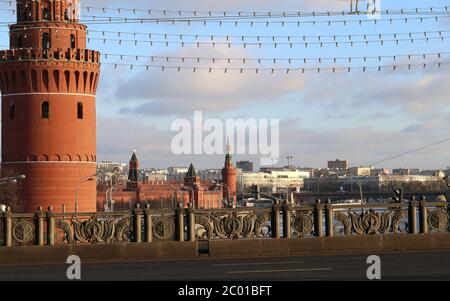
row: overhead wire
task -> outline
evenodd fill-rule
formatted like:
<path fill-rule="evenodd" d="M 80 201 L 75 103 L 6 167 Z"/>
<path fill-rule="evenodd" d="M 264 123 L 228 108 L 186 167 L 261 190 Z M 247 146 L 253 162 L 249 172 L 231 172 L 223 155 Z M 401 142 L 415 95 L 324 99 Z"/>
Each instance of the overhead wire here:
<path fill-rule="evenodd" d="M 102 58 L 106 59 L 117 58 L 122 61 L 130 58 L 136 61 L 147 59 L 153 62 L 163 61 L 166 62 L 172 62 L 187 63 L 191 62 L 202 63 L 208 62 L 213 64 L 223 62 L 227 64 L 240 63 L 244 64 L 251 63 L 256 63 L 260 65 L 267 62 L 275 64 L 282 63 L 294 64 L 298 62 L 301 62 L 305 64 L 312 62 L 321 64 L 325 62 L 331 62 L 335 63 L 342 62 L 346 62 L 351 63 L 357 61 L 367 62 L 368 61 L 375 60 L 380 62 L 388 60 L 396 61 L 404 59 L 411 61 L 418 58 L 424 60 L 434 57 L 440 59 L 444 56 L 450 55 L 450 52 L 435 52 L 433 53 L 418 53 L 389 55 L 367 56 L 330 57 L 305 57 L 301 58 L 297 57 L 272 57 L 268 58 L 239 57 L 210 57 L 180 56 L 136 55 L 126 54 L 104 53 L 102 54 Z"/>
<path fill-rule="evenodd" d="M 113 66 L 115 70 L 121 67 L 126 67 L 132 70 L 138 68 L 142 68 L 147 71 L 152 70 L 166 71 L 170 70 L 174 70 L 178 72 L 185 71 L 190 71 L 194 73 L 198 71 L 207 71 L 211 73 L 216 71 L 226 73 L 236 72 L 241 73 L 247 73 L 249 72 L 258 74 L 263 72 L 276 73 L 283 72 L 281 73 L 292 74 L 298 73 L 303 74 L 307 72 L 321 73 L 328 72 L 333 74 L 341 71 L 349 73 L 359 71 L 363 72 L 376 71 L 395 71 L 406 70 L 410 71 L 417 68 L 423 69 L 431 67 L 441 68 L 443 66 L 448 66 L 450 61 L 441 61 L 437 62 L 433 62 L 413 64 L 399 64 L 383 65 L 361 66 L 346 66 L 338 67 L 334 66 L 320 67 L 296 67 L 292 68 L 280 67 L 235 67 L 185 66 L 138 64 L 112 63 L 101 63 L 101 65 L 106 65 Z"/>
<path fill-rule="evenodd" d="M 310 17 L 333 16 L 356 15 L 372 14 L 395 15 L 420 14 L 428 14 L 446 13 L 450 10 L 448 6 L 439 6 L 392 9 L 377 10 L 374 6 L 372 9 L 368 5 L 366 10 L 336 11 L 308 11 L 296 10 L 292 11 L 288 10 L 282 11 L 231 11 L 201 10 L 175 10 L 165 9 L 139 8 L 100 6 L 86 6 L 82 5 L 81 8 L 85 9 L 87 12 L 96 11 L 101 13 L 112 12 L 119 14 L 130 13 L 134 15 L 141 13 L 152 15 L 174 16 L 211 17 L 224 17 L 283 17 Z M 0 0 L 0 3 L 8 4 L 11 8 L 14 4 L 21 3 L 28 3 L 32 1 L 18 1 Z"/>

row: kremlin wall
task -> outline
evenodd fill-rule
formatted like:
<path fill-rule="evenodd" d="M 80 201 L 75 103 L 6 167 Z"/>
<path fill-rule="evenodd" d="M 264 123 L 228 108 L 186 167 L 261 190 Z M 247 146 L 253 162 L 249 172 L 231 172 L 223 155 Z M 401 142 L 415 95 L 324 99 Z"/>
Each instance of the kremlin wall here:
<path fill-rule="evenodd" d="M 139 161 L 135 153 L 133 153 L 129 165 L 128 181 L 114 190 L 98 191 L 97 196 L 97 205 L 99 211 L 122 210 L 128 210 L 134 207 L 136 203 L 143 205 L 149 204 L 151 208 L 166 209 L 175 209 L 179 201 L 183 207 L 187 207 L 189 203 L 192 203 L 194 208 L 201 209 L 217 208 L 236 207 L 236 169 L 232 163 L 232 158 L 230 154 L 226 154 L 225 165 L 222 170 L 222 183 L 214 183 L 210 181 L 201 181 L 193 164 L 191 164 L 187 173 L 182 181 L 139 181 Z"/>

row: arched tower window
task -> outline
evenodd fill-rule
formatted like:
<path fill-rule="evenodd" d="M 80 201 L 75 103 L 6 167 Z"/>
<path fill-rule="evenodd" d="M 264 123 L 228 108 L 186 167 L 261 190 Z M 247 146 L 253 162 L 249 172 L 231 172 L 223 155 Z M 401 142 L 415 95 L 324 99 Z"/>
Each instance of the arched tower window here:
<path fill-rule="evenodd" d="M 49 33 L 43 33 L 42 36 L 42 48 L 45 49 L 50 49 L 51 47 L 51 42 Z"/>
<path fill-rule="evenodd" d="M 15 118 L 15 103 L 13 102 L 12 101 L 9 105 L 9 118 L 12 120 L 16 119 Z"/>
<path fill-rule="evenodd" d="M 68 9 L 65 9 L 64 14 L 64 19 L 65 21 L 69 21 L 69 18 Z"/>
<path fill-rule="evenodd" d="M 42 18 L 44 21 L 48 21 L 49 19 L 49 12 L 48 8 L 43 8 L 42 13 Z"/>
<path fill-rule="evenodd" d="M 49 117 L 50 106 L 48 101 L 44 101 L 43 103 L 42 101 L 41 108 L 41 118 L 44 119 L 48 119 Z"/>
<path fill-rule="evenodd" d="M 78 102 L 77 107 L 77 118 L 79 119 L 83 119 L 84 117 L 83 107 L 83 103 L 82 102 Z"/>
<path fill-rule="evenodd" d="M 71 48 L 73 49 L 76 48 L 76 42 L 75 35 L 73 34 L 71 34 L 70 37 Z"/>

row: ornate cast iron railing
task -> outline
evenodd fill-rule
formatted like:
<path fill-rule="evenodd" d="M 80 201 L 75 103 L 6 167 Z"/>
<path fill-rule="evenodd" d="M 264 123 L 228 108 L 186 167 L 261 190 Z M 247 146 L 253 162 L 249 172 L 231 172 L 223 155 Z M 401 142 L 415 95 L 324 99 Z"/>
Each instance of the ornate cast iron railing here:
<path fill-rule="evenodd" d="M 228 239 L 251 238 L 266 238 L 271 237 L 271 222 L 272 218 L 271 216 L 272 210 L 263 208 L 255 209 L 242 208 L 238 209 L 232 210 L 225 209 L 217 210 L 195 210 L 195 239 Z"/>
<path fill-rule="evenodd" d="M 353 205 L 333 204 L 330 200 L 323 203 L 319 200 L 312 206 L 292 206 L 286 203 L 281 206 L 278 202 L 269 208 L 203 209 L 183 208 L 179 206 L 175 211 L 167 210 L 153 211 L 148 207 L 141 209 L 138 204 L 132 211 L 91 213 L 54 213 L 51 207 L 45 212 L 40 207 L 35 214 L 15 214 L 8 209 L 0 214 L 0 246 L 13 246 L 81 244 L 146 243 L 157 241 L 188 241 L 222 239 L 260 239 L 283 238 L 302 239 L 316 237 L 325 237 L 359 235 L 385 235 L 401 233 L 410 234 L 437 232 L 449 232 L 449 214 L 450 206 L 445 202 L 427 202 L 423 197 L 419 202 L 412 198 L 409 202 Z"/>

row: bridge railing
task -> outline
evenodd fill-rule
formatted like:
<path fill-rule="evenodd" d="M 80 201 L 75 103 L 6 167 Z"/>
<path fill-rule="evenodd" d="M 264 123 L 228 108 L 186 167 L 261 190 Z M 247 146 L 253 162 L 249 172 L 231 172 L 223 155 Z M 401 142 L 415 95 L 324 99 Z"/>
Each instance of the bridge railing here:
<path fill-rule="evenodd" d="M 390 235 L 398 233 L 423 234 L 434 232 L 449 232 L 449 214 L 450 206 L 445 202 L 429 202 L 424 198 L 417 202 L 413 197 L 410 202 L 374 204 L 334 204 L 330 201 L 322 202 L 318 200 L 315 205 L 305 206 L 293 206 L 287 203 L 283 204 L 276 203 L 270 208 L 202 209 L 185 208 L 179 207 L 175 210 L 151 210 L 150 207 L 142 208 L 138 205 L 131 211 L 87 213 L 55 213 L 50 207 L 46 212 L 40 208 L 33 214 L 16 214 L 8 210 L 0 214 L 0 246 L 15 246 L 81 244 L 144 243 L 171 241 L 182 241 L 238 239 L 277 239 L 281 238 L 304 239 L 318 237 L 378 235 Z"/>

